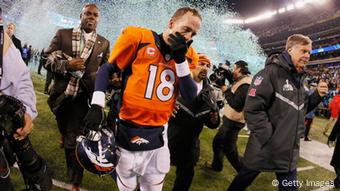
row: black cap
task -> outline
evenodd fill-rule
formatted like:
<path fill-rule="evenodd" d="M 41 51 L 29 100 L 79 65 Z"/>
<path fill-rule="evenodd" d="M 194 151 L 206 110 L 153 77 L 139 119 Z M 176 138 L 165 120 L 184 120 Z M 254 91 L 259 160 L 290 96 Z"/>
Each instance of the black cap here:
<path fill-rule="evenodd" d="M 236 62 L 235 65 L 240 68 L 241 68 L 241 73 L 245 75 L 247 74 L 251 74 L 248 67 L 248 63 L 242 60 L 240 60 Z"/>

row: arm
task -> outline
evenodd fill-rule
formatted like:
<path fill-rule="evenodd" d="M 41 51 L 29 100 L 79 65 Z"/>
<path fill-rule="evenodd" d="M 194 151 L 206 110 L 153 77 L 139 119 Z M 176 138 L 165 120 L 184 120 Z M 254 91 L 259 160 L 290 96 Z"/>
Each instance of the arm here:
<path fill-rule="evenodd" d="M 33 119 L 37 116 L 36 101 L 35 93 L 31 79 L 29 70 L 21 58 L 21 54 L 13 44 L 12 45 L 4 58 L 4 72 L 11 76 L 13 75 L 16 76 L 13 81 L 13 89 L 4 89 L 3 93 L 14 97 L 21 101 L 25 107 L 26 111 L 24 118 L 25 122 L 24 127 L 17 129 L 17 133 L 14 134 L 14 138 L 21 140 L 25 137 L 32 131 L 33 127 L 32 119 Z"/>
<path fill-rule="evenodd" d="M 228 89 L 225 93 L 225 98 L 228 103 L 232 108 L 238 112 L 240 112 L 243 110 L 245 103 L 248 91 L 250 85 L 248 84 L 243 84 L 236 90 L 234 94 L 232 93 L 230 89 Z"/>
<path fill-rule="evenodd" d="M 62 56 L 62 52 L 60 51 L 61 47 L 60 46 L 62 38 L 61 34 L 61 30 L 58 30 L 50 43 L 49 47 L 44 50 L 44 53 L 42 57 L 42 63 L 45 69 L 51 72 L 52 72 L 65 75 L 67 72 L 67 66 L 69 61 L 65 58 Z M 55 51 L 59 51 L 57 55 Z"/>
<path fill-rule="evenodd" d="M 105 93 L 108 87 L 109 78 L 113 73 L 124 69 L 131 64 L 131 62 L 135 59 L 135 55 L 138 47 L 139 41 L 134 38 L 133 30 L 129 30 L 129 27 L 122 31 L 122 33 L 117 40 L 116 44 L 112 50 L 109 58 L 108 63 L 103 64 L 100 68 L 96 76 L 95 85 L 95 91 L 94 91 L 91 103 L 91 107 L 84 119 L 85 127 L 92 130 L 98 130 L 101 123 L 104 119 L 104 113 L 103 109 L 105 106 Z"/>
<path fill-rule="evenodd" d="M 92 100 L 91 103 L 92 106 L 93 104 L 101 106 L 103 109 L 105 106 L 105 93 L 107 89 L 109 82 L 109 80 L 108 80 L 113 73 L 119 71 L 119 68 L 115 65 L 107 63 L 104 63 L 99 69 L 97 73 L 95 83 L 95 87 Z"/>
<path fill-rule="evenodd" d="M 314 91 L 310 96 L 309 94 L 308 101 L 307 113 L 308 113 L 318 106 L 318 104 L 322 101 L 322 97 L 319 95 L 317 91 Z"/>
<path fill-rule="evenodd" d="M 193 41 L 191 40 L 190 39 L 187 43 L 185 38 L 178 32 L 176 32 L 175 35 L 171 34 L 169 35 L 169 39 L 168 39 L 170 43 L 171 55 L 176 64 L 176 72 L 177 76 L 179 79 L 179 88 L 181 95 L 185 100 L 189 100 L 189 101 L 195 98 L 197 94 L 197 87 L 192 78 L 190 74 L 190 71 L 187 59 L 186 60 L 186 55 L 190 50 L 190 54 L 192 54 L 196 58 L 193 64 L 197 66 L 198 57 L 197 53 L 192 50 L 194 49 L 190 48 L 190 46 Z"/>
<path fill-rule="evenodd" d="M 197 95 L 197 87 L 192 78 L 190 74 L 182 77 L 179 77 L 179 90 L 181 94 L 182 97 L 186 100 L 193 100 Z"/>
<path fill-rule="evenodd" d="M 323 97 L 327 95 L 328 91 L 328 86 L 326 82 L 320 81 L 315 92 L 308 97 L 308 104 L 307 113 L 312 110 L 321 102 Z"/>
<path fill-rule="evenodd" d="M 253 80 L 249 88 L 248 94 L 245 105 L 245 116 L 247 123 L 248 128 L 253 132 L 261 145 L 267 144 L 266 143 L 270 138 L 273 132 L 273 128 L 268 116 L 267 111 L 270 106 L 272 97 L 274 96 L 274 90 L 273 86 L 271 82 L 270 71 L 266 68 L 254 76 Z M 261 83 L 257 85 L 254 84 L 254 81 L 258 75 L 264 78 Z"/>

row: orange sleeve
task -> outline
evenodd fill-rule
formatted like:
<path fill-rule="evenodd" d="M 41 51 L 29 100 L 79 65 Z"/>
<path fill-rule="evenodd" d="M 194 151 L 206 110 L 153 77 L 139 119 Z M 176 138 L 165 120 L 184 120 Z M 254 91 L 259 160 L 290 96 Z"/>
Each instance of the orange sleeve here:
<path fill-rule="evenodd" d="M 136 53 L 141 36 L 139 31 L 137 27 L 131 27 L 131 26 L 124 29 L 123 30 L 121 34 L 118 38 L 111 52 L 108 62 L 111 64 L 115 64 L 122 70 L 123 70 L 135 59 Z"/>

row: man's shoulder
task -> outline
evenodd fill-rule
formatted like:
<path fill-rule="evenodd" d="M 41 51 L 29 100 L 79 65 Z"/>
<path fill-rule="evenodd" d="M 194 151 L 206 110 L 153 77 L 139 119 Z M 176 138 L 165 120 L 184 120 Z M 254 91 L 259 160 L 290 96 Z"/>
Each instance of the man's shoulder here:
<path fill-rule="evenodd" d="M 130 36 L 128 37 L 133 40 L 140 41 L 142 39 L 146 40 L 147 39 L 153 39 L 153 34 L 152 30 L 146 28 L 135 26 L 127 26 L 127 27 L 123 29 L 121 34 L 126 36 Z"/>
<path fill-rule="evenodd" d="M 21 43 L 21 40 L 19 39 L 14 35 L 13 34 L 12 41 L 14 42 Z"/>
<path fill-rule="evenodd" d="M 109 43 L 109 40 L 106 38 L 98 34 L 97 35 L 97 36 L 98 39 L 96 39 L 102 42 L 106 42 Z"/>
<path fill-rule="evenodd" d="M 146 28 L 138 26 L 128 26 L 123 30 L 131 32 L 143 33 L 147 33 L 146 32 L 148 33 L 152 31 L 151 29 Z"/>
<path fill-rule="evenodd" d="M 73 28 L 61 28 L 63 29 L 58 29 L 57 32 L 58 33 L 62 35 L 72 35 Z"/>

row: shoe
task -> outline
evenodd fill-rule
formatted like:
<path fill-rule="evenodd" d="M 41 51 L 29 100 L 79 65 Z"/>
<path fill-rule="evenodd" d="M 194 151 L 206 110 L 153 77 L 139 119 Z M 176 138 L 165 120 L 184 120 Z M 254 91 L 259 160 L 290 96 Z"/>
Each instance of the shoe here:
<path fill-rule="evenodd" d="M 222 170 L 223 169 L 218 169 L 214 168 L 210 162 L 206 161 L 203 166 L 205 169 L 217 172 L 221 172 Z"/>
<path fill-rule="evenodd" d="M 313 141 L 311 139 L 307 138 L 305 138 L 304 141 Z"/>

